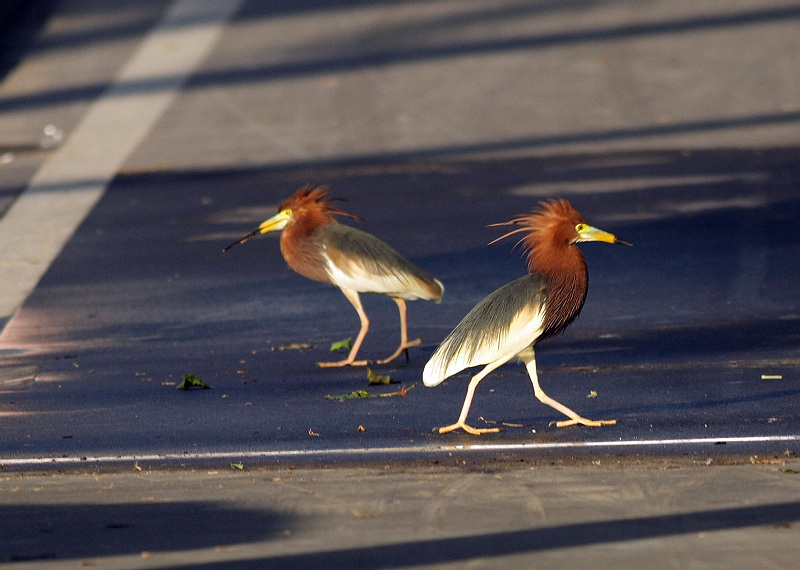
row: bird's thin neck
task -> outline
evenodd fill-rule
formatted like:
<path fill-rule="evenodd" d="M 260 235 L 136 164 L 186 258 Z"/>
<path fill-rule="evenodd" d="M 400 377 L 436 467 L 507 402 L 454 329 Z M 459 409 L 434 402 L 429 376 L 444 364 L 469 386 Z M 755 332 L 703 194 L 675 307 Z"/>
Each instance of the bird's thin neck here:
<path fill-rule="evenodd" d="M 529 271 L 540 274 L 545 278 L 548 288 L 544 330 L 541 340 L 561 332 L 577 317 L 585 301 L 588 289 L 588 273 L 585 260 L 579 249 L 572 244 L 558 248 L 552 247 L 538 251 L 532 249 L 529 261 Z"/>
<path fill-rule="evenodd" d="M 321 228 L 332 223 L 337 223 L 333 217 L 328 215 L 320 216 L 303 216 L 293 220 L 282 232 L 280 241 L 281 251 L 288 265 L 296 272 L 310 279 L 326 283 L 330 283 L 330 278 L 326 270 L 326 265 L 323 246 L 315 239 L 313 234 Z"/>

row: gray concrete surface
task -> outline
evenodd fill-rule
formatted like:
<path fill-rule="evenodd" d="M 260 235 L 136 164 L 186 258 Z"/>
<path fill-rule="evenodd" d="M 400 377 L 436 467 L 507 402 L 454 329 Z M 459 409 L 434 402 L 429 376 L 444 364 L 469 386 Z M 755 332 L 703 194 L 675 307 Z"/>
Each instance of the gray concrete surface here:
<path fill-rule="evenodd" d="M 791 567 L 797 555 L 798 377 L 800 130 L 799 6 L 791 1 L 608 2 L 243 3 L 210 52 L 104 187 L 102 195 L 17 311 L 1 317 L 0 465 L 1 560 L 22 567 L 99 565 L 103 567 L 550 567 L 585 564 L 601 567 Z M 476 301 L 523 270 L 512 245 L 484 247 L 496 234 L 483 227 L 527 210 L 541 197 L 570 198 L 591 221 L 637 244 L 629 250 L 587 247 L 591 293 L 579 322 L 538 351 L 545 390 L 589 415 L 615 415 L 621 423 L 607 430 L 549 428 L 553 415 L 534 400 L 523 369 L 508 365 L 482 385 L 474 415 L 509 424 L 497 437 L 479 439 L 431 434 L 431 427 L 452 421 L 464 395 L 465 377 L 400 398 L 334 403 L 323 397 L 364 388 L 363 370 L 316 370 L 330 342 L 352 334 L 355 318 L 339 292 L 303 280 L 286 269 L 274 240 L 255 240 L 222 256 L 219 249 L 263 219 L 296 185 L 328 182 L 370 230 L 443 280 L 448 289 L 442 306 L 411 306 L 411 330 L 426 340 L 409 361 L 381 369 L 410 387 L 436 344 Z M 46 5 L 52 11 L 32 41 L 13 37 L 26 52 L 0 82 L 0 211 L 7 213 L 36 177 L 66 147 L 39 145 L 44 127 L 56 124 L 69 142 L 114 83 L 117 102 L 164 94 L 158 66 L 134 82 L 119 75 L 172 4 L 158 0 L 123 5 L 67 0 Z M 363 351 L 382 355 L 397 344 L 393 304 L 367 300 L 374 326 Z M 173 390 L 181 374 L 192 372 L 209 381 L 215 390 L 185 394 Z M 19 241 L 46 240 L 51 227 L 30 227 Z M 313 339 L 312 350 L 277 351 L 273 347 Z M 58 186 L 60 197 L 87 182 L 79 177 Z M 14 262 L 1 258 L 2 280 Z"/>
<path fill-rule="evenodd" d="M 453 462 L 424 467 L 377 466 L 348 469 L 220 470 L 151 472 L 100 473 L 9 476 L 0 477 L 2 542 L 0 554 L 17 567 L 190 568 L 559 568 L 570 566 L 599 568 L 794 568 L 800 516 L 798 461 L 777 459 L 743 465 L 708 465 L 677 460 L 631 462 L 612 459 L 587 462 L 567 460 L 468 466 Z"/>

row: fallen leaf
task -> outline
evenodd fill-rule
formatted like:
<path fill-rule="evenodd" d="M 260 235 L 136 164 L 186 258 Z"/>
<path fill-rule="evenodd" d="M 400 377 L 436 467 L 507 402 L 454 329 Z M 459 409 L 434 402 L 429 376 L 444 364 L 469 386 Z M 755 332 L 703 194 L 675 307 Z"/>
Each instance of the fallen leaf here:
<path fill-rule="evenodd" d="M 315 432 L 314 432 L 312 428 L 309 428 L 308 433 L 310 436 L 314 436 L 319 437 L 320 435 L 319 433 Z"/>
<path fill-rule="evenodd" d="M 388 376 L 384 376 L 376 373 L 370 368 L 367 368 L 367 376 L 369 385 L 387 385 L 392 384 L 399 383 L 401 381 L 395 380 Z"/>
<path fill-rule="evenodd" d="M 188 390 L 194 387 L 202 389 L 211 389 L 212 387 L 204 382 L 198 377 L 195 375 L 182 375 L 183 380 L 177 387 L 178 390 Z"/>
<path fill-rule="evenodd" d="M 348 338 L 338 341 L 333 342 L 330 347 L 330 352 L 336 352 L 342 350 L 350 350 L 352 347 L 351 341 L 353 337 L 348 337 Z"/>
<path fill-rule="evenodd" d="M 794 469 L 788 468 L 783 468 L 785 469 L 781 469 L 781 473 L 788 474 L 796 474 L 800 473 L 800 471 Z"/>
<path fill-rule="evenodd" d="M 362 391 L 354 391 L 347 394 L 339 395 L 335 396 L 329 395 L 324 396 L 327 399 L 341 401 L 356 399 L 366 398 L 370 397 L 369 392 L 361 390 Z"/>
<path fill-rule="evenodd" d="M 357 429 L 358 432 L 365 432 L 366 430 L 363 425 L 359 425 Z"/>
<path fill-rule="evenodd" d="M 240 463 L 231 463 L 231 468 L 234 469 L 243 470 L 244 468 L 244 466 L 242 462 L 238 462 Z"/>
<path fill-rule="evenodd" d="M 589 398 L 597 398 L 598 395 L 596 391 L 592 389 L 586 397 Z"/>

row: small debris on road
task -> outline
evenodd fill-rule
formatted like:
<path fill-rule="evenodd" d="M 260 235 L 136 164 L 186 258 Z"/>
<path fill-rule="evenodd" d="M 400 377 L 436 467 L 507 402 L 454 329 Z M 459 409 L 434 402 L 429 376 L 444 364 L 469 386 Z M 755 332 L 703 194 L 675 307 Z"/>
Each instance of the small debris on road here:
<path fill-rule="evenodd" d="M 212 387 L 204 382 L 198 377 L 195 375 L 183 375 L 183 380 L 177 387 L 178 390 L 188 390 L 192 388 L 207 389 L 211 389 Z"/>

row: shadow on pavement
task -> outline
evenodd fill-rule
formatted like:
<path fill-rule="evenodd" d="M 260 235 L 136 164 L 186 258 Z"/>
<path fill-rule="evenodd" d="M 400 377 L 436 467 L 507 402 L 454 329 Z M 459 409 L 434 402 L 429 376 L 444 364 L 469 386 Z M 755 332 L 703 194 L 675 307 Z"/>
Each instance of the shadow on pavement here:
<path fill-rule="evenodd" d="M 294 521 L 270 512 L 228 510 L 204 503 L 165 504 L 146 505 L 101 505 L 4 507 L 0 510 L 4 539 L 0 558 L 7 561 L 66 559 L 158 552 L 172 552 L 226 545 L 233 538 L 239 544 L 273 540 L 279 529 L 291 530 Z M 580 523 L 541 528 L 396 543 L 378 546 L 331 549 L 318 552 L 259 557 L 254 559 L 192 564 L 194 568 L 269 568 L 273 569 L 322 568 L 381 569 L 448 563 L 587 546 L 765 526 L 783 527 L 800 520 L 800 502 L 752 506 L 617 520 Z"/>
<path fill-rule="evenodd" d="M 141 503 L 54 505 L 0 505 L 0 533 L 4 537 L 0 546 L 0 561 L 14 562 L 95 557 L 211 548 L 236 543 L 257 542 L 274 537 L 281 529 L 290 528 L 294 521 L 292 516 L 262 510 L 234 508 L 207 502 L 147 502 L 146 496 Z"/>
<path fill-rule="evenodd" d="M 779 525 L 800 520 L 800 502 L 775 505 L 739 508 L 603 522 L 581 523 L 550 528 L 535 529 L 406 543 L 374 547 L 270 558 L 252 561 L 244 567 L 260 567 L 265 564 L 274 569 L 316 567 L 367 568 L 371 569 L 392 568 L 453 562 L 607 543 L 631 541 L 693 533 L 718 531 L 765 525 Z M 200 566 L 205 569 L 222 568 L 229 566 L 225 563 Z"/>

